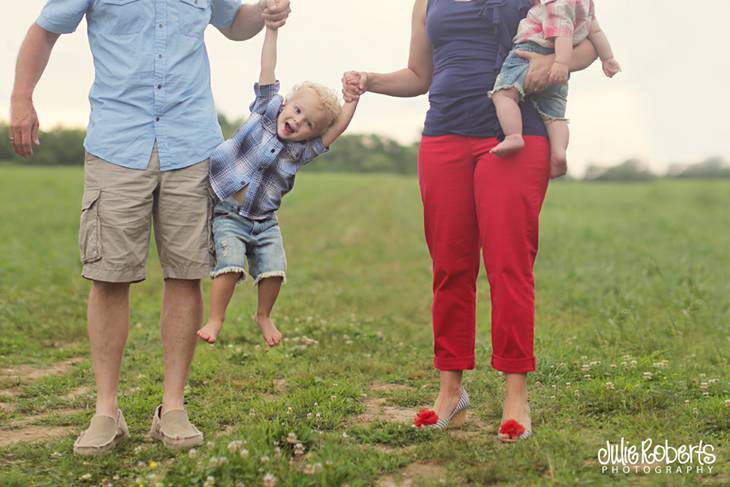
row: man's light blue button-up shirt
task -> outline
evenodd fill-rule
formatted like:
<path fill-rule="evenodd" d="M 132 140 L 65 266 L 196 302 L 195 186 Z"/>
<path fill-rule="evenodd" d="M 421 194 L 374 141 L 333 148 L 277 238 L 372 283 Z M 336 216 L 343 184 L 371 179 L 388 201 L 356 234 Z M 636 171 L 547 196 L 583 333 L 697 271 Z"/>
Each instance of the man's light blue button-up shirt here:
<path fill-rule="evenodd" d="M 90 94 L 91 114 L 84 146 L 88 152 L 117 165 L 138 169 L 147 167 L 155 141 L 158 146 L 161 170 L 166 171 L 186 167 L 205 160 L 223 140 L 211 92 L 209 62 L 204 43 L 204 31 L 209 24 L 222 29 L 231 25 L 241 4 L 241 0 L 49 0 L 37 20 L 38 25 L 48 31 L 61 34 L 74 32 L 85 14 L 96 74 Z"/>

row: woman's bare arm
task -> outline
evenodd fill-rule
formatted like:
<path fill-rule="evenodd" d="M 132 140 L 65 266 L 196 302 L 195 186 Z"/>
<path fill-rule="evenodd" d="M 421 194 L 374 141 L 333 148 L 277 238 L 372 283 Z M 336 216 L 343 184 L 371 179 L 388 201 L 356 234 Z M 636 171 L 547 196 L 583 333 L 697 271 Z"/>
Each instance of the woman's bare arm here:
<path fill-rule="evenodd" d="M 426 31 L 426 18 L 427 0 L 416 0 L 413 10 L 412 19 L 412 27 L 408 65 L 405 69 L 389 73 L 347 73 L 345 77 L 353 81 L 359 79 L 360 94 L 366 91 L 399 97 L 415 97 L 426 93 L 430 87 L 433 73 L 432 50 Z"/>
<path fill-rule="evenodd" d="M 549 72 L 554 62 L 555 54 L 544 55 L 532 52 L 520 51 L 518 54 L 529 61 L 529 68 L 525 83 L 525 90 L 530 93 L 543 91 L 549 84 Z M 590 66 L 597 59 L 597 54 L 594 46 L 587 38 L 574 47 L 570 67 L 571 72 L 580 71 Z"/>

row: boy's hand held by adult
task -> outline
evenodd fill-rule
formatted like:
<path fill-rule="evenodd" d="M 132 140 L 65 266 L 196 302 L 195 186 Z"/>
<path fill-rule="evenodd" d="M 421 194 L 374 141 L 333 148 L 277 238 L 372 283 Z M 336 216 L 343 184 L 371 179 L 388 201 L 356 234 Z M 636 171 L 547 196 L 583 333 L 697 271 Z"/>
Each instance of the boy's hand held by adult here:
<path fill-rule="evenodd" d="M 11 98 L 10 133 L 10 142 L 15 152 L 24 158 L 30 158 L 33 154 L 33 145 L 39 145 L 40 143 L 38 136 L 39 126 L 39 121 L 31 96 L 20 96 L 14 94 Z"/>
<path fill-rule="evenodd" d="M 262 8 L 262 17 L 267 28 L 273 29 L 277 29 L 285 25 L 287 19 L 291 11 L 290 0 L 260 0 L 259 4 Z"/>

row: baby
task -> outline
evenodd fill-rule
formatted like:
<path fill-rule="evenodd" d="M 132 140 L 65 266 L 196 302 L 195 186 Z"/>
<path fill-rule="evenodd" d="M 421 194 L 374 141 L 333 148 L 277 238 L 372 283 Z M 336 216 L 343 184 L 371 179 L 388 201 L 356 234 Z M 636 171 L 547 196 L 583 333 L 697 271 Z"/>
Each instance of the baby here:
<path fill-rule="evenodd" d="M 572 58 L 573 47 L 588 37 L 602 61 L 604 73 L 610 78 L 617 74 L 621 69 L 613 54 L 609 41 L 601 29 L 595 15 L 594 0 L 533 0 L 533 6 L 519 25 L 517 34 L 513 40 L 514 47 L 506 59 L 493 89 L 489 94 L 495 106 L 505 139 L 490 151 L 498 155 L 507 155 L 523 149 L 522 120 L 519 104 L 525 97 L 524 84 L 528 67 L 528 61 L 518 56 L 516 51 L 530 51 L 542 54 L 556 54 L 549 75 L 550 86 L 541 92 L 530 95 L 531 100 L 545 121 L 551 148 L 551 178 L 564 176 L 567 171 L 566 155 L 569 138 L 568 124 L 565 117 L 568 91 L 569 68 Z"/>
<path fill-rule="evenodd" d="M 308 81 L 299 85 L 286 100 L 279 95 L 279 83 L 275 77 L 277 29 L 267 25 L 262 52 L 260 79 L 254 88 L 256 98 L 250 108 L 251 116 L 237 131 L 233 137 L 222 144 L 211 154 L 209 171 L 211 189 L 218 201 L 215 207 L 212 224 L 216 255 L 216 264 L 212 274 L 211 304 L 208 322 L 196 333 L 203 340 L 214 344 L 223 326 L 226 310 L 238 281 L 246 277 L 244 266 L 248 262 L 248 271 L 258 288 L 257 323 L 267 344 L 272 347 L 280 343 L 282 337 L 271 318 L 271 312 L 285 278 L 287 264 L 282 237 L 275 212 L 280 206 L 282 197 L 292 189 L 297 171 L 323 153 L 346 129 L 353 117 L 357 104 L 356 100 L 340 105 L 333 91 Z"/>

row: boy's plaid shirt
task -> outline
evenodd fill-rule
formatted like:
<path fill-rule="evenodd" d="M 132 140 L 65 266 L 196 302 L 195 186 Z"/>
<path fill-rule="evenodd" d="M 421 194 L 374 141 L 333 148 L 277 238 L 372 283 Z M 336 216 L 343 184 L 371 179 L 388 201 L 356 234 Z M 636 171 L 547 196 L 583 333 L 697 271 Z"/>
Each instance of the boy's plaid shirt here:
<path fill-rule="evenodd" d="M 530 42 L 549 48 L 554 49 L 554 37 L 572 37 L 574 46 L 588 37 L 595 15 L 595 8 L 593 0 L 533 0 L 533 6 L 519 25 L 517 34 L 514 39 L 515 44 Z"/>
<path fill-rule="evenodd" d="M 241 125 L 233 137 L 216 148 L 210 157 L 209 173 L 211 189 L 220 200 L 225 200 L 243 188 L 247 188 L 245 200 L 239 211 L 242 216 L 257 220 L 269 218 L 280 207 L 282 197 L 293 188 L 296 173 L 301 167 L 328 150 L 319 138 L 304 142 L 282 142 L 277 136 L 277 119 L 284 100 L 279 94 L 280 85 L 277 80 L 274 84 L 260 86 L 257 82 L 254 87 L 256 98 L 250 107 L 251 117 Z"/>

